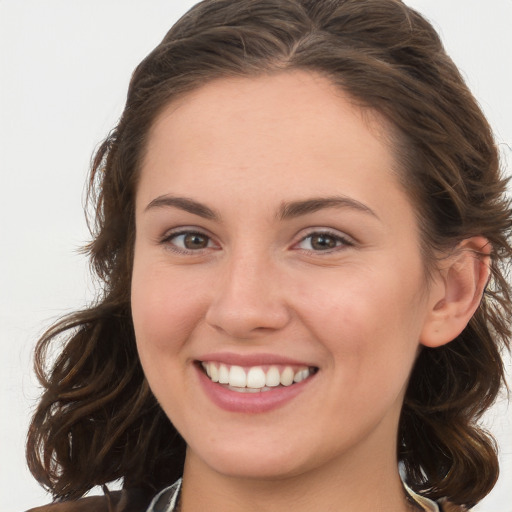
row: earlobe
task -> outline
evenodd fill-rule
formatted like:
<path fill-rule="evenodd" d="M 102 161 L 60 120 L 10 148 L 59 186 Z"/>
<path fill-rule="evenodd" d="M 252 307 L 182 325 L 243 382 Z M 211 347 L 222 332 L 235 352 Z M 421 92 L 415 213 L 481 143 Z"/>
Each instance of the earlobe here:
<path fill-rule="evenodd" d="M 450 342 L 462 332 L 478 307 L 490 274 L 490 263 L 491 245 L 485 237 L 478 236 L 466 239 L 458 245 L 454 252 L 444 259 L 436 280 L 432 285 L 430 296 L 430 303 L 420 340 L 422 345 L 434 348 Z"/>

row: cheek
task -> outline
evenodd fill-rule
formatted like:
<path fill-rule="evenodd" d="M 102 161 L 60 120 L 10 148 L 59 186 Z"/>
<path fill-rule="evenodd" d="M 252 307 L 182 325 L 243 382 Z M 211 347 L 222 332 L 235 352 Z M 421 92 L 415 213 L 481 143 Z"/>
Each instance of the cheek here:
<path fill-rule="evenodd" d="M 174 276 L 167 272 L 139 269 L 135 264 L 133 273 L 132 288 L 132 313 L 137 343 L 142 359 L 150 354 L 157 359 L 160 353 L 172 353 L 178 351 L 204 316 L 205 304 L 205 299 L 192 283 L 184 286 L 179 276 Z"/>
<path fill-rule="evenodd" d="M 310 282 L 304 282 L 301 288 L 308 291 L 297 295 L 301 303 L 300 308 L 302 320 L 315 335 L 325 345 L 332 357 L 332 365 L 345 365 L 345 370 L 355 375 L 363 371 L 367 374 L 385 372 L 387 368 L 396 366 L 402 360 L 404 368 L 412 364 L 418 345 L 423 319 L 423 309 L 418 297 L 418 290 L 421 286 L 420 272 L 411 271 L 406 281 L 400 278 L 397 271 L 383 272 L 359 271 L 353 268 L 334 276 L 330 275 L 323 279 L 316 278 Z"/>

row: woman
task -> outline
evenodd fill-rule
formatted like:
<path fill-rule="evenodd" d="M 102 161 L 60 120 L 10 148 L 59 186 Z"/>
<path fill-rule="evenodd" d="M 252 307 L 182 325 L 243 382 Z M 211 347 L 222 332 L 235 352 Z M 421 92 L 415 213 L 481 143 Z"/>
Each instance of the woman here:
<path fill-rule="evenodd" d="M 509 345 L 510 296 L 504 273 L 510 258 L 510 210 L 490 128 L 431 26 L 418 14 L 397 0 L 206 0 L 185 15 L 134 72 L 123 117 L 96 154 L 90 182 L 91 198 L 96 204 L 95 234 L 88 251 L 104 289 L 96 304 L 61 321 L 42 338 L 37 349 L 38 374 L 46 390 L 31 425 L 27 452 L 31 471 L 60 501 L 49 510 L 371 510 L 466 510 L 490 491 L 499 473 L 493 440 L 474 423 L 494 400 L 503 380 L 502 348 Z M 91 488 L 122 478 L 124 491 L 72 502 Z M 49 373 L 45 372 L 47 347 L 57 339 L 65 339 L 64 348 Z"/>

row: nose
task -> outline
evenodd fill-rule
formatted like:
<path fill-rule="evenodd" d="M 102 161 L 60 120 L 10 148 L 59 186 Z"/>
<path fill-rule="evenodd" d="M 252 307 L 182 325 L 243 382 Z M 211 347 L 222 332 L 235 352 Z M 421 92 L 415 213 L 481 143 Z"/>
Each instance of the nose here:
<path fill-rule="evenodd" d="M 219 273 L 216 287 L 213 293 L 213 297 L 206 313 L 206 320 L 209 325 L 233 338 L 244 340 L 251 339 L 284 328 L 290 320 L 291 316 L 281 281 L 279 269 L 263 258 L 254 256 L 234 258 L 226 264 Z"/>

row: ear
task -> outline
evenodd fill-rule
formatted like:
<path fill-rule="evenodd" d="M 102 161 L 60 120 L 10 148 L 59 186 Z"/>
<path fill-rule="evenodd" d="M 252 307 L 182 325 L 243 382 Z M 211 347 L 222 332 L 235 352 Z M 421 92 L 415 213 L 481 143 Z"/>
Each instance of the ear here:
<path fill-rule="evenodd" d="M 436 278 L 432 284 L 429 295 L 429 304 L 426 318 L 422 331 L 420 339 L 421 344 L 432 348 L 441 346 L 453 340 L 463 331 L 479 305 L 490 274 L 490 263 L 491 245 L 485 237 L 478 236 L 469 238 L 460 243 L 454 251 L 447 258 L 443 259 Z"/>

